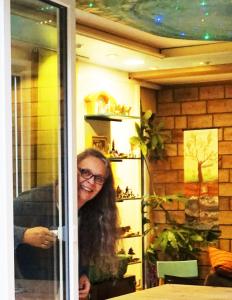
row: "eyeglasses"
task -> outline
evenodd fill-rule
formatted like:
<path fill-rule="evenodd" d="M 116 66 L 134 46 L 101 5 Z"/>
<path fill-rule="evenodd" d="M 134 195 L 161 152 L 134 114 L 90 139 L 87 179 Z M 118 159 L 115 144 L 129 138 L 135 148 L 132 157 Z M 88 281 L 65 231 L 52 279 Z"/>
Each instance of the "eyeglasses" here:
<path fill-rule="evenodd" d="M 100 175 L 95 175 L 88 169 L 82 168 L 78 168 L 79 171 L 81 175 L 84 179 L 91 179 L 93 176 L 95 183 L 100 185 L 104 184 L 105 180 L 105 177 L 104 177 Z"/>

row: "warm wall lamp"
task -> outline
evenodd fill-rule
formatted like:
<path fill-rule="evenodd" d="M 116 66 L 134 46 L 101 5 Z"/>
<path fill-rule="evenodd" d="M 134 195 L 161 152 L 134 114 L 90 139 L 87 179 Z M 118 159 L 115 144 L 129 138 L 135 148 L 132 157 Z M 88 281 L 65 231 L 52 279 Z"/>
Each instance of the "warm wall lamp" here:
<path fill-rule="evenodd" d="M 175 38 L 196 40 L 223 41 L 232 41 L 232 0 L 94 0 L 76 0 L 76 4 L 77 8 L 90 12 L 117 22 L 122 23 L 153 34 L 166 37 Z"/>

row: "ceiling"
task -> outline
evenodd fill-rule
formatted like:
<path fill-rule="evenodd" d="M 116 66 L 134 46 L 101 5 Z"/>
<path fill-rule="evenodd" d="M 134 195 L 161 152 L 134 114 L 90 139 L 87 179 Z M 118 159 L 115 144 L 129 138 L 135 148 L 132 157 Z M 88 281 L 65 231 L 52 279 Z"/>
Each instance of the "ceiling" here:
<path fill-rule="evenodd" d="M 142 31 L 160 36 L 193 40 L 214 40 L 231 41 L 232 35 L 232 20 L 231 16 L 232 10 L 232 0 L 142 0 L 76 0 L 76 7 L 80 9 L 119 23 L 124 24 Z"/>
<path fill-rule="evenodd" d="M 77 36 L 76 41 L 78 58 L 81 60 L 125 71 L 129 72 L 130 77 L 139 81 L 151 84 L 158 88 L 167 85 L 193 84 L 201 82 L 217 82 L 232 81 L 232 42 L 226 41 L 211 41 L 176 39 L 158 36 L 115 21 L 98 14 L 90 13 L 86 7 L 77 6 L 76 12 L 77 24 Z"/>

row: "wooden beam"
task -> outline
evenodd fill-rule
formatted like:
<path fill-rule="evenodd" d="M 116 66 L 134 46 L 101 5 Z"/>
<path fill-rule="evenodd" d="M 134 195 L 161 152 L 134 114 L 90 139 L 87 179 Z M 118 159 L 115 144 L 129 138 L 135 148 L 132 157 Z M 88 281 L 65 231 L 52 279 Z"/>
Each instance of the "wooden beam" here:
<path fill-rule="evenodd" d="M 160 53 L 159 49 L 136 42 L 122 37 L 99 30 L 77 23 L 76 29 L 78 34 L 97 39 L 102 41 L 120 46 L 126 48 L 140 52 L 159 58 L 164 58 L 164 55 L 160 54 Z"/>
<path fill-rule="evenodd" d="M 162 49 L 161 52 L 166 57 L 187 56 L 192 55 L 213 54 L 230 52 L 231 54 L 232 48 L 232 42 L 212 42 L 208 44 L 199 45 L 195 45 L 179 47 L 175 47 L 166 49 Z"/>
<path fill-rule="evenodd" d="M 232 73 L 232 62 L 231 64 L 211 65 L 197 67 L 177 68 L 173 69 L 157 70 L 153 71 L 135 72 L 130 73 L 129 76 L 131 79 L 144 80 L 152 80 L 170 78 L 178 78 L 190 76 L 211 75 L 223 74 L 228 73 Z"/>

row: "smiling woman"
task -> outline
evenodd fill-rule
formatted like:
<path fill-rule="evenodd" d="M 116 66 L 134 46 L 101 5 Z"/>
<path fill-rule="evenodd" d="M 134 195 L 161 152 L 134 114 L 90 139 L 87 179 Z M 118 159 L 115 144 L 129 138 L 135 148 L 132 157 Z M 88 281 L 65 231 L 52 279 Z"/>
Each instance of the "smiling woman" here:
<path fill-rule="evenodd" d="M 86 275 L 90 266 L 94 266 L 98 271 L 116 274 L 117 270 L 116 247 L 118 217 L 115 198 L 114 182 L 111 168 L 109 162 L 102 153 L 95 149 L 88 149 L 78 155 L 77 159 L 78 169 L 78 197 L 79 219 L 79 247 L 80 267 L 79 274 L 81 277 L 85 274 Z"/>

